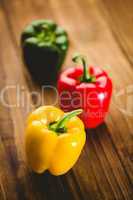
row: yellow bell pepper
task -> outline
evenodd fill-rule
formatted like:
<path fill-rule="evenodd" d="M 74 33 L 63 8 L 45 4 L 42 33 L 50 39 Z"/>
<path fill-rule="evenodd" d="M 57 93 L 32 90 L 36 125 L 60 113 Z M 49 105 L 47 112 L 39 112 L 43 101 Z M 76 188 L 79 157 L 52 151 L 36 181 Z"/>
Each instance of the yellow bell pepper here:
<path fill-rule="evenodd" d="M 72 111 L 73 112 L 65 113 L 60 109 L 53 106 L 41 106 L 30 114 L 28 118 L 28 121 L 26 129 L 25 139 L 25 143 L 27 160 L 29 164 L 33 171 L 40 173 L 44 172 L 45 170 L 49 170 L 50 173 L 54 175 L 61 175 L 65 173 L 72 168 L 78 159 L 82 149 L 85 143 L 86 137 L 83 123 L 76 115 L 80 114 L 82 111 L 81 109 Z"/>

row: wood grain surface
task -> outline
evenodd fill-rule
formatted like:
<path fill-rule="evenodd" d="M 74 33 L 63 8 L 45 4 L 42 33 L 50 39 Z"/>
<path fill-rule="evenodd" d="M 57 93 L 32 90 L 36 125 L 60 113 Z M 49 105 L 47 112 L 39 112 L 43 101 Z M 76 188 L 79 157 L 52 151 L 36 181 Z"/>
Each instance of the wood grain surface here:
<path fill-rule="evenodd" d="M 124 1 L 120 0 L 52 0 L 0 0 L 0 90 L 1 94 L 0 105 L 0 200 L 99 200 L 133 200 L 133 23 L 133 0 L 128 0 Z M 87 142 L 80 158 L 72 170 L 65 175 L 57 177 L 51 176 L 48 172 L 38 176 L 32 172 L 26 164 L 24 149 L 24 130 L 26 117 L 29 112 L 42 103 L 37 104 L 37 100 L 34 95 L 30 95 L 32 91 L 37 91 L 41 96 L 45 104 L 51 104 L 54 97 L 53 91 L 47 90 L 43 94 L 40 89 L 33 81 L 22 62 L 20 44 L 20 35 L 26 24 L 35 19 L 41 18 L 48 18 L 53 19 L 68 30 L 70 41 L 70 46 L 68 55 L 64 64 L 64 68 L 72 66 L 71 57 L 73 52 L 78 51 L 87 55 L 90 63 L 100 66 L 108 72 L 112 78 L 114 87 L 112 100 L 109 113 L 104 124 L 93 130 L 87 130 Z M 16 97 L 16 85 L 21 95 L 19 101 Z M 23 97 L 25 103 L 23 106 L 22 102 Z M 6 88 L 4 93 L 3 88 Z M 3 103 L 3 96 L 5 101 Z"/>

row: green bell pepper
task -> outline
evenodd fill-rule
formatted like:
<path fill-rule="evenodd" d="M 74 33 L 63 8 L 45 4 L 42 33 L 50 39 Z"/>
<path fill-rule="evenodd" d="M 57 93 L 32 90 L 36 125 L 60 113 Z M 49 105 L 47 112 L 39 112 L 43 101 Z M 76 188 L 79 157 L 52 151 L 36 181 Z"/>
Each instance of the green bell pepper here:
<path fill-rule="evenodd" d="M 28 25 L 22 33 L 21 38 L 22 53 L 23 55 L 24 61 L 30 72 L 34 80 L 38 82 L 40 84 L 55 84 L 57 79 L 58 73 L 64 61 L 68 48 L 69 44 L 67 32 L 66 31 L 51 20 L 35 20 L 29 25 Z"/>

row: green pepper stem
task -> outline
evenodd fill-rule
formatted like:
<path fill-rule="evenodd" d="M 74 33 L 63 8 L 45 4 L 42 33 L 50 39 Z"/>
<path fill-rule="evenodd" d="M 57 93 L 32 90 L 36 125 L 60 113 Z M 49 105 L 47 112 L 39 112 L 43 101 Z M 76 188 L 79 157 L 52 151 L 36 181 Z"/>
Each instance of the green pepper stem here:
<path fill-rule="evenodd" d="M 73 59 L 72 57 L 73 62 L 77 63 L 81 63 L 83 67 L 83 76 L 81 77 L 81 81 L 84 82 L 93 82 L 94 81 L 94 77 L 91 76 L 88 71 L 87 62 L 85 58 L 81 55 L 79 54 L 75 54 L 77 55 L 74 55 Z"/>
<path fill-rule="evenodd" d="M 58 133 L 62 132 L 61 133 L 66 131 L 66 123 L 73 117 L 80 114 L 80 112 L 81 114 L 83 110 L 82 109 L 78 109 L 73 111 L 72 111 L 63 115 L 63 117 L 57 122 L 50 125 L 49 126 L 50 129 L 56 132 L 60 132 Z"/>

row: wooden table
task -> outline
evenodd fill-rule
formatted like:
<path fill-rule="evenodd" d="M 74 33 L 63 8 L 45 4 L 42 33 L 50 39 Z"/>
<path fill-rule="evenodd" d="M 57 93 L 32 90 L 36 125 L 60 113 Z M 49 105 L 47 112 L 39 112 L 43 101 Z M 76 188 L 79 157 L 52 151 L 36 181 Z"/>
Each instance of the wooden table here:
<path fill-rule="evenodd" d="M 120 0 L 62 0 L 0 0 L 0 89 L 1 93 L 0 106 L 0 200 L 74 200 L 121 200 L 125 199 L 129 200 L 133 199 L 133 122 L 133 0 L 124 1 Z M 82 154 L 79 160 L 72 170 L 64 176 L 54 177 L 47 173 L 41 175 L 37 175 L 31 172 L 28 168 L 25 161 L 24 146 L 24 133 L 25 119 L 29 111 L 38 106 L 35 95 L 29 95 L 33 91 L 38 91 L 41 95 L 41 89 L 35 85 L 30 76 L 25 69 L 22 61 L 20 47 L 20 34 L 26 24 L 35 19 L 50 18 L 55 20 L 68 31 L 71 45 L 70 46 L 68 55 L 64 66 L 72 66 L 71 57 L 73 52 L 78 51 L 87 55 L 91 63 L 102 66 L 109 73 L 113 80 L 114 88 L 113 96 L 109 114 L 105 123 L 96 129 L 87 131 L 87 141 Z M 47 90 L 45 94 L 42 94 L 46 104 L 51 103 L 53 92 Z M 19 105 L 22 101 L 23 95 L 26 100 L 24 105 Z M 16 89 L 20 94 L 20 99 L 16 99 Z"/>

